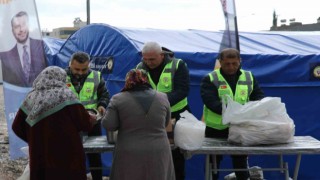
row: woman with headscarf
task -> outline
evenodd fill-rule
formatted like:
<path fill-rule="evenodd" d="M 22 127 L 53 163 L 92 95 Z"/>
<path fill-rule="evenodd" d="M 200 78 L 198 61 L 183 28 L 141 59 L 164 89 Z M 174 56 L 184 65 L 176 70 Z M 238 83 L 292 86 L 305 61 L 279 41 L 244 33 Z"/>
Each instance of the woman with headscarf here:
<path fill-rule="evenodd" d="M 86 180 L 85 154 L 83 148 L 82 141 L 79 134 L 80 131 L 88 131 L 92 128 L 91 121 L 94 121 L 71 90 L 66 86 L 66 73 L 62 68 L 55 66 L 49 66 L 42 71 L 35 80 L 33 84 L 33 88 L 27 95 L 18 111 L 13 123 L 12 128 L 16 135 L 24 141 L 28 143 L 29 151 L 30 180 Z"/>
<path fill-rule="evenodd" d="M 114 131 L 118 130 L 117 141 L 115 146 L 114 157 L 111 170 L 110 180 L 175 180 L 175 175 L 170 146 L 165 128 L 169 122 L 170 118 L 170 106 L 166 94 L 153 90 L 148 81 L 147 73 L 143 70 L 134 69 L 129 71 L 126 76 L 125 85 L 121 92 L 112 97 L 107 110 L 106 115 L 102 122 L 103 127 L 108 131 Z"/>

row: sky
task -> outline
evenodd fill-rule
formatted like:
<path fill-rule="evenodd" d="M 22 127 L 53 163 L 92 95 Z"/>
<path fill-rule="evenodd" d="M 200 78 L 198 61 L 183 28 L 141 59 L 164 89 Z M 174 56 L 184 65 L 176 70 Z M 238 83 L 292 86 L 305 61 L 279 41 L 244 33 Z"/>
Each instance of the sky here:
<path fill-rule="evenodd" d="M 90 0 L 90 23 L 103 23 L 118 27 L 150 28 L 163 29 L 195 29 L 215 31 L 224 29 L 224 22 L 220 0 L 163 0 L 159 1 L 153 0 Z M 315 23 L 320 16 L 317 0 L 235 0 L 239 31 L 260 31 L 269 30 L 272 25 L 273 11 L 278 15 L 278 27 L 281 19 L 286 19 L 289 25 L 289 19 L 295 18 L 295 22 L 301 22 L 305 24 Z M 87 21 L 87 13 L 86 8 L 87 0 L 66 0 L 62 1 L 44 0 L 35 0 L 41 29 L 45 31 L 50 31 L 54 28 L 65 27 L 71 27 L 75 18 L 79 17 L 83 21 Z"/>

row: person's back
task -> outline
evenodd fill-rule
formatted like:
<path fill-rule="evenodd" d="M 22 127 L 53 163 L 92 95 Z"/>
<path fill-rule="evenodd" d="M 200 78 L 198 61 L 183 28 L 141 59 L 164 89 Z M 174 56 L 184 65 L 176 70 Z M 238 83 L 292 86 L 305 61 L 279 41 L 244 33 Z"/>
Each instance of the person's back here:
<path fill-rule="evenodd" d="M 157 93 L 153 90 L 145 90 L 147 91 L 125 92 L 114 96 L 114 101 L 116 104 L 118 112 L 120 115 L 121 127 L 120 125 L 119 130 L 117 142 L 117 146 L 121 145 L 121 143 L 126 144 L 135 143 L 153 143 L 159 141 L 166 146 L 168 140 L 166 136 L 165 126 L 166 120 L 168 116 L 167 111 L 168 113 L 166 96 L 162 93 Z M 139 101 L 137 96 L 148 98 L 148 96 L 154 98 L 150 105 L 150 107 L 146 112 Z M 121 138 L 126 138 L 129 142 L 123 142 Z M 146 149 L 150 147 L 144 147 L 140 149 L 142 150 Z M 134 138 L 134 141 L 129 140 Z M 156 137 L 157 139 L 153 139 Z M 148 134 L 148 136 L 145 135 Z"/>
<path fill-rule="evenodd" d="M 23 140 L 28 143 L 29 148 L 30 170 L 30 179 L 37 180 L 51 180 L 59 179 L 66 180 L 86 180 L 85 156 L 81 140 L 79 134 L 80 131 L 89 131 L 91 128 L 91 119 L 88 113 L 80 103 L 77 98 L 65 84 L 66 78 L 66 74 L 64 70 L 58 67 L 50 66 L 43 70 L 36 79 L 32 90 L 28 94 L 18 111 L 13 123 L 12 128 L 16 135 Z"/>
<path fill-rule="evenodd" d="M 170 145 L 167 136 L 165 128 L 170 119 L 170 106 L 166 96 L 164 93 L 157 92 L 149 87 L 144 89 L 124 91 L 113 96 L 108 107 L 105 119 L 102 120 L 102 124 L 108 132 L 118 130 L 116 146 L 110 179 L 129 180 L 147 180 L 151 179 L 156 180 L 170 180 L 175 179 L 174 169 L 173 164 Z"/>
<path fill-rule="evenodd" d="M 45 118 L 31 128 L 24 120 L 27 116 L 21 111 L 18 112 L 17 117 L 18 121 L 13 124 L 13 128 L 17 128 L 17 126 L 23 127 L 25 131 L 29 148 L 30 157 L 29 155 L 31 174 L 31 179 L 46 180 L 52 179 L 53 180 L 57 179 L 72 180 L 86 180 L 85 154 L 83 148 L 79 135 L 79 131 L 89 131 L 91 127 L 91 124 L 85 120 L 89 118 L 85 110 L 81 104 L 70 105 L 55 113 Z"/>

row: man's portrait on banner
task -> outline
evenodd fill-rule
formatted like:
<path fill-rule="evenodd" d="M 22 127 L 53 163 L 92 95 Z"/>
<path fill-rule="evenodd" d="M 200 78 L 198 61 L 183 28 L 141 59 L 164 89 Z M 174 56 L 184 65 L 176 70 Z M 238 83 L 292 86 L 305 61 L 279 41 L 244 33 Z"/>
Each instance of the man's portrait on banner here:
<path fill-rule="evenodd" d="M 0 57 L 2 64 L 3 81 L 7 83 L 22 87 L 31 87 L 34 80 L 37 76 L 47 65 L 44 50 L 43 41 L 35 38 L 31 38 L 29 32 L 29 17 L 27 11 L 20 11 L 12 17 L 10 26 L 13 35 L 16 41 L 14 47 L 8 51 L 0 52 Z"/>

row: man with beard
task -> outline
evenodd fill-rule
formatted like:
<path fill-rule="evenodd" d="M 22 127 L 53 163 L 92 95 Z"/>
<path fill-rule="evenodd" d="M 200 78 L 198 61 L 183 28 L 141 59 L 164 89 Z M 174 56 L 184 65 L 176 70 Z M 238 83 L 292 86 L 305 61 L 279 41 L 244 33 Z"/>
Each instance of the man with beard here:
<path fill-rule="evenodd" d="M 69 66 L 66 70 L 67 74 L 67 85 L 76 95 L 87 110 L 94 110 L 101 114 L 99 115 L 104 115 L 106 111 L 106 108 L 109 102 L 109 94 L 106 88 L 104 80 L 100 72 L 96 71 L 90 69 L 89 65 L 90 61 L 90 57 L 87 53 L 81 52 L 77 52 L 72 55 L 70 61 Z M 90 167 L 102 167 L 101 159 L 101 155 L 98 153 L 88 154 L 89 163 Z M 101 135 L 101 123 L 97 122 L 94 126 L 92 130 L 88 132 L 88 136 L 97 136 Z M 91 173 L 93 180 L 102 180 L 102 169 L 96 170 L 91 170 Z"/>
<path fill-rule="evenodd" d="M 3 81 L 17 86 L 24 87 L 31 87 L 34 80 L 38 75 L 47 65 L 45 56 L 44 51 L 43 41 L 35 39 L 29 37 L 29 28 L 28 15 L 25 11 L 20 11 L 11 19 L 12 32 L 17 42 L 15 46 L 11 50 L 4 52 L 0 52 L 0 57 L 2 64 L 3 77 Z"/>

